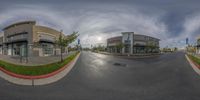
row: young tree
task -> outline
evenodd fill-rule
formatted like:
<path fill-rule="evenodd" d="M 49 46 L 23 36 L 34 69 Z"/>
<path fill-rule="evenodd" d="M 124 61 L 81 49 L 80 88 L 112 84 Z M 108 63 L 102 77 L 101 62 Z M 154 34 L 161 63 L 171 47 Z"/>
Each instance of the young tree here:
<path fill-rule="evenodd" d="M 64 47 L 66 47 L 71 43 L 75 41 L 79 35 L 78 36 L 78 32 L 74 32 L 71 34 L 66 36 L 62 35 L 62 30 L 59 37 L 59 38 L 56 42 L 56 44 L 60 47 L 61 61 L 62 63 L 63 61 L 63 55 L 62 55 Z"/>
<path fill-rule="evenodd" d="M 117 49 L 120 49 L 120 54 L 122 50 L 122 49 L 124 46 L 124 44 L 122 43 L 118 43 L 116 46 Z"/>
<path fill-rule="evenodd" d="M 151 50 L 150 51 L 151 54 L 156 47 L 152 42 L 150 42 L 147 44 L 147 48 L 150 49 L 147 51 Z M 148 53 L 149 53 L 150 52 L 148 52 Z"/>

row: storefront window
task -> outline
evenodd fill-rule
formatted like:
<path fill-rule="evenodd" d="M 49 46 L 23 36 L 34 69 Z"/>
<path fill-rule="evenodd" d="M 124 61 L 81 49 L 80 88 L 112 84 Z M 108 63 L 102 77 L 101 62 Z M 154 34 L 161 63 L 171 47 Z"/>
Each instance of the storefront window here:
<path fill-rule="evenodd" d="M 1 49 L 4 47 L 0 46 L 0 54 L 3 54 L 3 50 Z"/>
<path fill-rule="evenodd" d="M 42 47 L 43 53 L 44 56 L 48 56 L 53 55 L 53 45 L 49 43 L 42 43 Z"/>

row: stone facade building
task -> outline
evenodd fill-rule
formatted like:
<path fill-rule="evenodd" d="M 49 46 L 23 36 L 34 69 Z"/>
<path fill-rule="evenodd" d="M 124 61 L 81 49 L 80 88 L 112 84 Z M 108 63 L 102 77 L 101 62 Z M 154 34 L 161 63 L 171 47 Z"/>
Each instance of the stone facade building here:
<path fill-rule="evenodd" d="M 56 30 L 48 27 L 38 25 L 37 26 L 35 21 L 23 21 L 25 22 L 21 22 L 15 23 L 4 28 L 3 30 L 4 34 L 3 37 L 3 41 L 2 43 L 2 38 L 0 35 L 0 46 L 2 49 L 2 54 L 6 55 L 17 56 L 49 56 L 58 55 L 60 54 L 60 50 L 56 44 L 55 43 L 56 39 L 57 41 L 60 35 L 66 36 L 64 34 L 59 31 Z"/>

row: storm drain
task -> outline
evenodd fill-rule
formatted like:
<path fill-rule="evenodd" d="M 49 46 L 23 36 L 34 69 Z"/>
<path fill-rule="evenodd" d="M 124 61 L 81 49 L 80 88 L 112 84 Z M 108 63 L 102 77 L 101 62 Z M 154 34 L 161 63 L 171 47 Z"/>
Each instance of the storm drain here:
<path fill-rule="evenodd" d="M 126 67 L 127 65 L 128 64 L 118 63 L 117 62 L 113 64 L 113 65 L 121 67 Z"/>

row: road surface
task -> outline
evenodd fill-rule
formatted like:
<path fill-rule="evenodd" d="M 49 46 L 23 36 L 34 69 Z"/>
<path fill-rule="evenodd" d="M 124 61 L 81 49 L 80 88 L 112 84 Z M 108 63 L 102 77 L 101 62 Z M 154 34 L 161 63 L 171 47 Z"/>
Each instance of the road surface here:
<path fill-rule="evenodd" d="M 200 100 L 200 76 L 194 72 L 184 56 L 184 53 L 181 52 L 162 55 L 158 57 L 149 58 L 141 59 L 127 59 L 104 55 L 95 53 L 87 52 L 82 52 L 81 56 L 76 64 L 69 74 L 58 82 L 43 86 L 23 86 L 15 85 L 4 80 L 0 78 L 0 100 Z"/>

